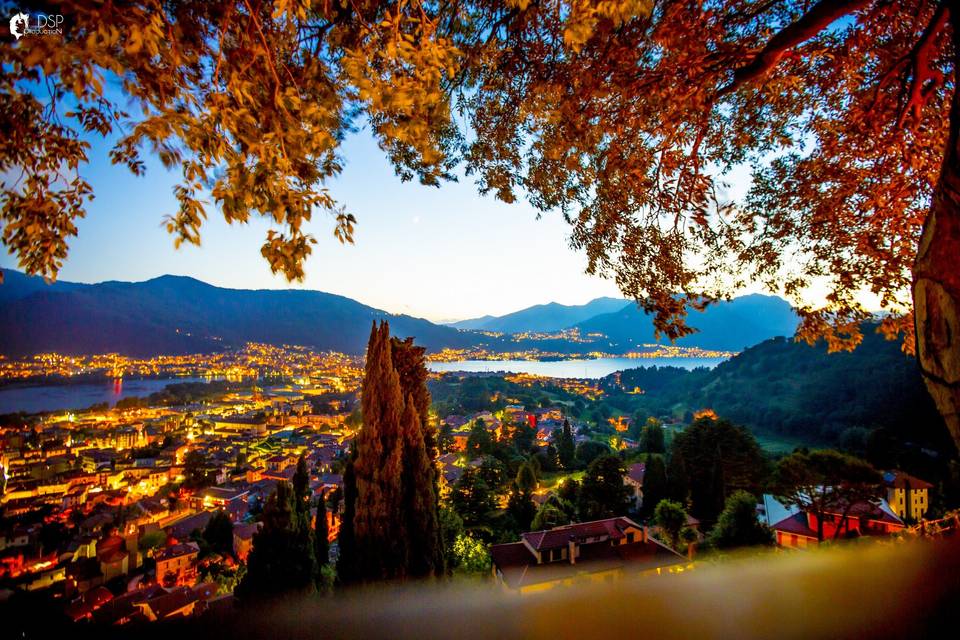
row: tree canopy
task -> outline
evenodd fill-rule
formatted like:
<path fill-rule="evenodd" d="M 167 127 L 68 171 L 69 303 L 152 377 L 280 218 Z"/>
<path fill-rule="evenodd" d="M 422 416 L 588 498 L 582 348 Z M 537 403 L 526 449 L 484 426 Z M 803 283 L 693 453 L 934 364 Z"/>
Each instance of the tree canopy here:
<path fill-rule="evenodd" d="M 852 506 L 865 502 L 873 502 L 882 484 L 882 477 L 870 464 L 858 458 L 830 450 L 816 450 L 809 452 L 798 451 L 780 460 L 774 471 L 774 490 L 779 500 L 786 504 L 811 512 L 816 516 L 818 541 L 824 539 L 824 517 L 826 513 L 838 513 L 842 524 Z M 838 524 L 835 531 L 838 536 L 843 528 Z"/>
<path fill-rule="evenodd" d="M 93 138 L 107 138 L 111 160 L 141 174 L 148 152 L 182 174 L 166 224 L 176 243 L 197 243 L 211 202 L 230 223 L 264 216 L 282 229 L 269 231 L 261 250 L 273 271 L 300 280 L 314 240 L 304 228 L 317 211 L 332 215 L 335 236 L 350 243 L 356 219 L 328 192 L 329 181 L 341 171 L 340 144 L 350 128 L 365 122 L 402 179 L 434 185 L 455 177 L 458 162 L 483 191 L 509 203 L 524 194 L 538 210 L 561 212 L 572 228 L 571 245 L 587 252 L 588 272 L 609 276 L 655 318 L 656 328 L 673 338 L 689 332 L 684 313 L 754 281 L 803 301 L 801 337 L 827 336 L 832 348 L 851 348 L 860 340 L 861 292 L 873 292 L 888 312 L 881 326 L 890 337 L 904 332 L 908 350 L 915 344 L 927 383 L 956 441 L 960 441 L 960 272 L 955 268 L 960 246 L 960 94 L 955 80 L 959 13 L 949 0 L 723 0 L 701 3 L 643 0 L 505 0 L 498 2 L 405 0 L 396 2 L 141 0 L 120 5 L 62 2 L 63 38 L 27 38 L 0 50 L 0 121 L 8 138 L 1 148 L 3 242 L 27 272 L 56 277 L 93 192 L 83 173 Z M 752 176 L 743 196 L 727 188 L 746 167 Z M 803 295 L 817 285 L 828 291 L 822 304 Z"/>

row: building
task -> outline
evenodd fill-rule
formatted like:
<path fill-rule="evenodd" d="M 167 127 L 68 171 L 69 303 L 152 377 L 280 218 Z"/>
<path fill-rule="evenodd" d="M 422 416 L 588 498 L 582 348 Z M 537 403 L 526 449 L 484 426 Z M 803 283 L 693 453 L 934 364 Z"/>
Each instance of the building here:
<path fill-rule="evenodd" d="M 255 533 L 259 531 L 262 523 L 256 522 L 252 523 L 235 525 L 233 529 L 233 546 L 234 554 L 239 561 L 245 562 L 253 545 L 253 537 Z"/>
<path fill-rule="evenodd" d="M 881 498 L 876 502 L 864 502 L 855 504 L 846 509 L 841 505 L 837 505 L 827 511 L 823 521 L 823 532 L 824 540 L 859 537 L 867 535 L 885 536 L 905 528 L 904 523 L 893 511 L 888 503 Z M 777 545 L 786 548 L 802 549 L 808 546 L 818 544 L 818 523 L 816 514 L 793 506 L 786 506 L 769 494 L 764 494 L 763 501 L 758 507 L 758 514 L 762 522 L 773 530 Z"/>
<path fill-rule="evenodd" d="M 590 522 L 567 525 L 548 530 L 524 533 L 519 542 L 493 545 L 491 551 L 494 578 L 507 590 L 524 594 L 584 582 L 596 582 L 614 580 L 626 575 L 659 574 L 664 571 L 677 572 L 691 566 L 686 558 L 650 536 L 646 528 L 625 517 L 618 517 Z"/>
<path fill-rule="evenodd" d="M 884 473 L 883 478 L 886 489 L 886 501 L 897 516 L 904 519 L 917 521 L 923 519 L 929 508 L 929 492 L 934 488 L 932 484 L 899 470 L 892 470 Z"/>
<path fill-rule="evenodd" d="M 156 574 L 158 582 L 164 586 L 191 585 L 196 581 L 197 573 L 196 561 L 200 550 L 196 543 L 189 542 L 174 545 L 164 549 L 155 556 L 156 564 Z"/>
<path fill-rule="evenodd" d="M 643 484 L 645 472 L 645 462 L 633 463 L 628 469 L 624 479 L 624 484 L 628 486 L 633 493 L 633 500 L 635 508 L 641 508 L 643 500 Z"/>

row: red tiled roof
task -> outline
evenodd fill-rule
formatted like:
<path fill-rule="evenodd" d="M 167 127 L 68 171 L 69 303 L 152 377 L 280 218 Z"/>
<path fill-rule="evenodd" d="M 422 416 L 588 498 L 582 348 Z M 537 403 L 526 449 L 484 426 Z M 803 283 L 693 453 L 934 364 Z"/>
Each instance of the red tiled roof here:
<path fill-rule="evenodd" d="M 619 539 L 624 537 L 623 529 L 629 526 L 640 528 L 637 524 L 624 517 L 619 517 L 583 523 L 573 524 L 542 531 L 525 533 L 521 537 L 535 549 L 539 550 L 565 547 L 571 539 L 579 541 L 588 538 L 606 536 L 612 539 Z"/>

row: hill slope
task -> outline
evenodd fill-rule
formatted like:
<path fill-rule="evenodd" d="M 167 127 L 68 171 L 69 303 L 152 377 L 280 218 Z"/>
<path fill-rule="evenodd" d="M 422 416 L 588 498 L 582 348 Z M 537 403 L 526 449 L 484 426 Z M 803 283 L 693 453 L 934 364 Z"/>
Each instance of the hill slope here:
<path fill-rule="evenodd" d="M 118 352 L 132 357 L 217 350 L 251 341 L 312 346 L 316 349 L 363 353 L 372 321 L 382 318 L 389 320 L 394 334 L 417 337 L 418 342 L 432 349 L 468 346 L 477 343 L 477 336 L 408 316 L 389 314 L 344 297 L 316 291 L 286 290 L 239 290 L 220 288 L 187 277 L 165 276 L 139 283 L 112 282 L 65 287 L 20 287 L 0 307 L 0 353 L 14 357 L 49 351 L 71 354 Z"/>
<path fill-rule="evenodd" d="M 883 444 L 863 441 L 879 428 L 905 443 L 910 442 L 949 452 L 953 448 L 941 419 L 924 386 L 915 358 L 902 354 L 899 342 L 886 340 L 869 325 L 864 327 L 864 341 L 855 351 L 829 354 L 823 342 L 813 346 L 781 338 L 771 339 L 750 348 L 712 369 L 689 371 L 672 368 L 631 369 L 621 373 L 622 385 L 627 388 L 641 387 L 646 393 L 636 397 L 638 407 L 652 414 L 679 414 L 711 407 L 717 414 L 761 432 L 787 435 L 812 443 L 842 444 L 855 449 Z M 613 392 L 613 377 L 604 382 Z"/>

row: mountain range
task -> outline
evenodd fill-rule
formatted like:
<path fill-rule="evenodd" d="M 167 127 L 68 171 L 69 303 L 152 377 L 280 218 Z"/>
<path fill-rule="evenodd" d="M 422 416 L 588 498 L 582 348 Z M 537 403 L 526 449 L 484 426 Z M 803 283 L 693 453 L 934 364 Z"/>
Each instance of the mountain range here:
<path fill-rule="evenodd" d="M 66 354 L 118 353 L 138 357 L 215 351 L 252 341 L 279 344 L 301 344 L 323 350 L 363 353 L 373 320 L 387 319 L 396 335 L 415 336 L 420 343 L 433 348 L 474 346 L 476 336 L 410 316 L 391 314 L 341 296 L 315 291 L 293 290 L 239 290 L 216 287 L 192 278 L 168 275 L 137 283 L 111 281 L 95 284 L 58 283 L 47 288 L 42 280 L 4 269 L 4 282 L 0 287 L 0 353 L 14 357 L 53 351 Z"/>
<path fill-rule="evenodd" d="M 633 303 L 623 299 L 601 297 L 582 305 L 565 305 L 553 302 L 533 306 L 501 316 L 488 315 L 477 318 L 448 323 L 449 326 L 466 330 L 480 330 L 507 333 L 536 332 L 552 332 L 568 328 L 595 316 L 620 310 Z"/>
<path fill-rule="evenodd" d="M 244 290 L 217 287 L 189 277 L 167 275 L 138 283 L 111 281 L 94 284 L 59 282 L 53 284 L 10 270 L 3 270 L 4 282 L 0 287 L 0 354 L 15 358 L 48 351 L 74 355 L 115 352 L 136 357 L 217 351 L 250 341 L 277 344 L 295 344 L 356 354 L 363 353 L 373 320 L 387 319 L 396 335 L 414 337 L 431 352 L 445 348 L 482 348 L 494 352 L 538 349 L 544 352 L 581 353 L 588 351 L 622 353 L 654 341 L 652 320 L 628 301 L 602 297 L 583 305 L 542 304 L 500 317 L 465 321 L 449 327 L 406 315 L 392 314 L 339 295 L 307 290 Z M 679 341 L 681 346 L 736 351 L 775 336 L 792 335 L 797 321 L 790 304 L 778 297 L 753 295 L 711 305 L 706 311 L 690 313 L 689 323 L 700 331 Z M 582 334 L 601 334 L 586 342 L 513 336 L 492 337 L 474 329 L 506 333 L 546 332 L 578 327 Z"/>

